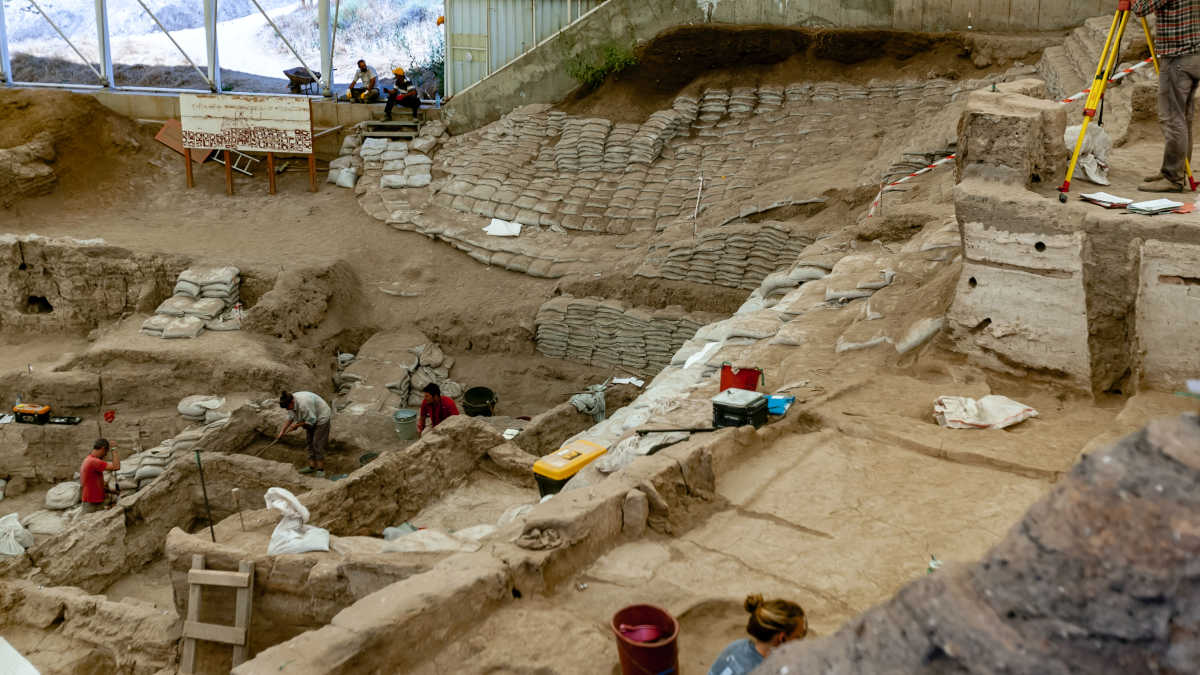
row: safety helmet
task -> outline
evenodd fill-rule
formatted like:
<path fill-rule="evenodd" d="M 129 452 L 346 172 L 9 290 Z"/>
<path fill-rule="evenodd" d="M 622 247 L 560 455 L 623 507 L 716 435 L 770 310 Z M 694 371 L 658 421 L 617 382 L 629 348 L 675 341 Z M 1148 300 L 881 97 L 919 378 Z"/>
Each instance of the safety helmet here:
<path fill-rule="evenodd" d="M 398 77 L 405 75 L 405 70 L 401 67 L 397 67 L 392 70 L 393 74 Z"/>

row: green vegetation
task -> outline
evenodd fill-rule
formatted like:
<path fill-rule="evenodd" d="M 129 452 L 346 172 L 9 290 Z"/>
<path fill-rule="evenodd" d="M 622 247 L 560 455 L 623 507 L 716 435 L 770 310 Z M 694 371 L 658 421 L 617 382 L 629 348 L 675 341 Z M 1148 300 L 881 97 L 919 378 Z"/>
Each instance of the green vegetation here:
<path fill-rule="evenodd" d="M 638 63 L 637 57 L 633 50 L 616 44 L 611 43 L 595 49 L 590 53 L 572 56 L 565 61 L 566 73 L 587 89 L 597 88 L 610 76 L 615 75 Z"/>

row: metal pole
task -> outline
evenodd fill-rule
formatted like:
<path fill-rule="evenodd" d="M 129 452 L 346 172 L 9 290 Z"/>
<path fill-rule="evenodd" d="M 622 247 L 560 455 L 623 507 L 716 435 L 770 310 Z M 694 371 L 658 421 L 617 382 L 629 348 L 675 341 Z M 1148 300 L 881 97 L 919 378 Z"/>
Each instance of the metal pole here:
<path fill-rule="evenodd" d="M 195 448 L 195 457 L 198 468 L 203 497 L 210 530 L 210 537 L 215 544 L 215 532 L 213 526 L 213 522 L 210 504 L 207 495 L 206 487 L 199 449 Z"/>
<path fill-rule="evenodd" d="M 211 79 L 205 75 L 203 71 L 195 64 L 187 53 L 182 48 L 170 33 L 157 18 L 143 0 L 136 0 L 138 3 L 168 38 L 175 47 L 200 76 L 209 86 L 212 91 L 216 92 L 217 90 Z M 103 0 L 98 0 L 98 2 L 103 2 Z"/>
<path fill-rule="evenodd" d="M 319 81 L 319 79 L 307 65 L 266 12 L 261 6 L 258 0 L 250 0 L 257 8 L 274 31 L 293 55 L 301 64 L 305 69 L 309 76 L 314 82 Z"/>
<path fill-rule="evenodd" d="M 212 86 L 214 92 L 220 93 L 223 89 L 221 80 L 217 34 L 218 12 L 218 0 L 204 0 L 204 16 L 205 36 L 208 70 L 208 81 Z"/>
<path fill-rule="evenodd" d="M 323 79 L 321 81 L 321 95 L 327 98 L 332 97 L 332 51 L 330 23 L 329 0 L 318 0 L 318 16 L 320 60 Z"/>
<path fill-rule="evenodd" d="M 0 0 L 0 83 L 11 85 L 14 79 L 12 73 L 7 41 L 6 25 L 2 1 Z"/>
<path fill-rule="evenodd" d="M 107 0 L 95 0 L 95 13 L 98 38 L 98 47 L 100 63 L 103 73 L 102 78 L 108 87 L 116 88 L 115 75 L 113 70 L 107 11 Z"/>
<path fill-rule="evenodd" d="M 536 0 L 530 0 L 531 32 L 531 42 L 528 51 L 530 51 L 535 48 L 538 42 L 538 36 L 536 20 Z"/>
<path fill-rule="evenodd" d="M 28 0 L 34 7 L 76 54 L 81 60 L 97 77 L 102 84 L 107 85 L 107 80 L 82 54 L 42 8 L 37 4 L 36 0 Z"/>

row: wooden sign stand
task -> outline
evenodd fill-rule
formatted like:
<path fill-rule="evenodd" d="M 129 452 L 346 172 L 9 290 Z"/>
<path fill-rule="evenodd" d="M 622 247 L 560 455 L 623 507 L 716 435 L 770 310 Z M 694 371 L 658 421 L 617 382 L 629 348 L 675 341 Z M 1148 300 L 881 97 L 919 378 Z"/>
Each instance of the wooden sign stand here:
<path fill-rule="evenodd" d="M 317 172 L 315 152 L 315 136 L 312 120 L 312 101 L 308 100 L 309 115 L 310 153 L 306 154 L 307 159 L 310 185 L 310 192 L 318 192 Z M 225 171 L 226 193 L 230 196 L 234 195 L 232 154 L 230 149 L 223 149 Z M 275 164 L 275 152 L 267 152 L 268 188 L 271 195 L 277 194 L 277 187 Z M 186 185 L 188 189 L 194 188 L 195 184 L 192 163 L 192 149 L 184 146 L 183 153 L 185 164 Z M 337 126 L 332 129 L 324 130 L 321 135 L 338 130 L 342 126 Z"/>

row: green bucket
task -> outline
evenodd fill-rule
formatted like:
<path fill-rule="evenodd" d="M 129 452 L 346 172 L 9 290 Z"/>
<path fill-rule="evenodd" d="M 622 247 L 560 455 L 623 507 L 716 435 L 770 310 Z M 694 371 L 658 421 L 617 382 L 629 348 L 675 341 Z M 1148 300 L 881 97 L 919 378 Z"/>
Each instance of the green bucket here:
<path fill-rule="evenodd" d="M 395 430 L 400 440 L 412 440 L 418 438 L 417 422 L 418 416 L 417 411 L 410 409 L 399 409 L 393 414 L 393 419 Z"/>

